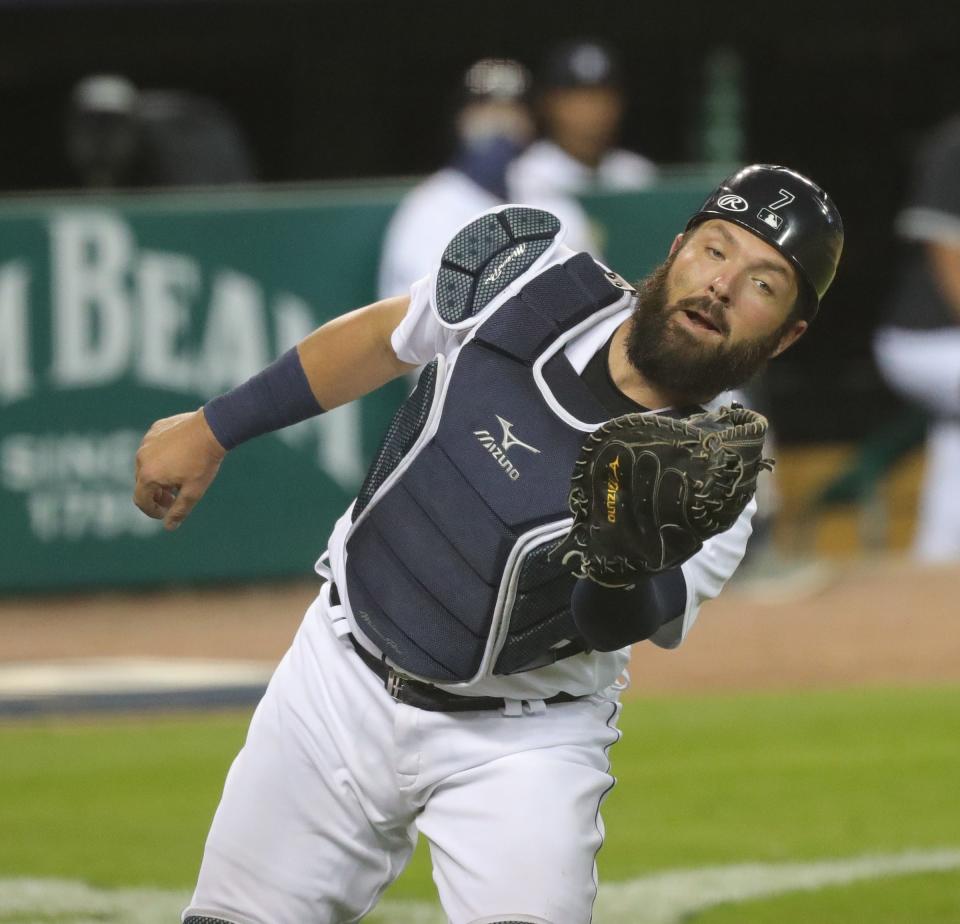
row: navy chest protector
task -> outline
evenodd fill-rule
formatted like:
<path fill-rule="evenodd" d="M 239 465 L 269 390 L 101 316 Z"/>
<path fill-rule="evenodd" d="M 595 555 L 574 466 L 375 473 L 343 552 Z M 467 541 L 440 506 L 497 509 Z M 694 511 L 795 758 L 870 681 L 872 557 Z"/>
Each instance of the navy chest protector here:
<path fill-rule="evenodd" d="M 571 617 L 570 601 L 574 580 L 563 566 L 546 558 L 571 523 L 567 503 L 570 475 L 585 433 L 609 417 L 568 362 L 561 348 L 579 325 L 585 330 L 592 316 L 603 318 L 627 303 L 622 281 L 615 282 L 586 254 L 579 254 L 537 276 L 478 325 L 447 369 L 441 357 L 425 368 L 417 388 L 397 413 L 355 504 L 346 546 L 346 594 L 356 625 L 398 670 L 432 682 L 453 683 L 532 669 L 585 649 Z"/>

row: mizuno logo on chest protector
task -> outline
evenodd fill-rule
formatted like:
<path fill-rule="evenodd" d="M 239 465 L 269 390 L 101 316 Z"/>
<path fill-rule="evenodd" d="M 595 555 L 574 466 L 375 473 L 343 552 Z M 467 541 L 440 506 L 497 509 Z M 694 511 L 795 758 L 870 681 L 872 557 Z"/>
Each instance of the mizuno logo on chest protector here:
<path fill-rule="evenodd" d="M 503 432 L 502 445 L 504 452 L 509 451 L 512 446 L 517 445 L 539 455 L 540 450 L 528 444 L 513 436 L 512 431 L 513 424 L 498 415 L 495 415 L 500 423 Z"/>
<path fill-rule="evenodd" d="M 541 450 L 513 436 L 512 431 L 513 424 L 498 415 L 495 415 L 501 426 L 502 432 L 502 439 L 499 444 L 493 435 L 487 430 L 473 431 L 479 442 L 490 454 L 513 481 L 519 480 L 520 472 L 507 457 L 506 453 L 514 446 L 519 446 L 533 453 L 539 454 Z"/>

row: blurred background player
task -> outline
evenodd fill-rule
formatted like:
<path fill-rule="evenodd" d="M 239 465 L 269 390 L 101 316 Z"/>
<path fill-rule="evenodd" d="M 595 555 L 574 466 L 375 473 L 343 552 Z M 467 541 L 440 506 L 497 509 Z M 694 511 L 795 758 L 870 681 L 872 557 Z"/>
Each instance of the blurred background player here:
<path fill-rule="evenodd" d="M 612 51 L 606 46 L 592 40 L 559 44 L 547 56 L 537 76 L 535 91 L 535 111 L 542 135 L 511 166 L 509 175 L 512 192 L 522 201 L 537 201 L 546 196 L 572 196 L 596 190 L 625 191 L 644 188 L 656 180 L 657 169 L 651 161 L 641 155 L 616 146 L 626 108 L 626 99 L 620 80 L 620 69 Z"/>
<path fill-rule="evenodd" d="M 930 562 L 960 559 L 960 115 L 955 115 L 935 132 L 919 152 L 906 208 L 901 212 L 896 227 L 906 249 L 885 322 L 877 331 L 875 346 L 878 363 L 889 384 L 906 399 L 924 409 L 932 418 L 928 431 L 925 469 L 914 549 L 917 558 Z"/>
<path fill-rule="evenodd" d="M 378 280 L 378 291 L 381 298 L 406 293 L 412 283 L 426 275 L 436 264 L 445 245 L 457 230 L 481 212 L 509 200 L 506 177 L 509 164 L 534 136 L 534 125 L 527 103 L 530 78 L 527 69 L 517 61 L 499 58 L 485 58 L 472 65 L 464 75 L 453 125 L 454 147 L 449 162 L 414 188 L 399 205 L 390 222 L 385 235 Z"/>
<path fill-rule="evenodd" d="M 134 187 L 171 187 L 251 183 L 256 179 L 249 147 L 231 114 L 215 100 L 189 92 L 166 89 L 142 91 L 122 75 L 98 74 L 83 78 L 72 90 L 66 121 L 66 155 L 78 185 L 87 189 L 112 189 Z"/>
<path fill-rule="evenodd" d="M 104 75 L 88 76 L 75 86 L 71 95 L 66 119 L 65 134 L 66 156 L 78 185 L 88 189 L 109 189 L 135 185 L 140 141 L 137 123 L 138 91 L 131 81 L 119 75 Z"/>

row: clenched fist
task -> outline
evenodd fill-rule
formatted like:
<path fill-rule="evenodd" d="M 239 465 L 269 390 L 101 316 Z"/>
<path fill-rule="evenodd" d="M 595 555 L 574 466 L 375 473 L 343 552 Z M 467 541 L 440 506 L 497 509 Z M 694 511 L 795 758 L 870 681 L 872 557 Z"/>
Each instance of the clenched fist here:
<path fill-rule="evenodd" d="M 172 530 L 177 528 L 204 494 L 217 473 L 226 452 L 214 436 L 201 409 L 156 421 L 147 432 L 136 455 L 136 483 L 133 498 L 137 507 L 150 517 L 163 520 L 165 529 Z"/>

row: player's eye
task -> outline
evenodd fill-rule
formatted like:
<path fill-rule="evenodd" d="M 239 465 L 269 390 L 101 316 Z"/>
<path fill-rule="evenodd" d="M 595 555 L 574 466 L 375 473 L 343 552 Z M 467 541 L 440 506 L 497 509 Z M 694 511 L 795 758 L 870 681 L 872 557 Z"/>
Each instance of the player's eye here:
<path fill-rule="evenodd" d="M 767 295 L 773 295 L 774 293 L 772 288 L 765 280 L 758 278 L 754 278 L 754 282 L 757 288 Z"/>
<path fill-rule="evenodd" d="M 724 255 L 722 251 L 715 247 L 707 245 L 706 250 L 711 257 L 715 259 L 723 259 Z"/>

